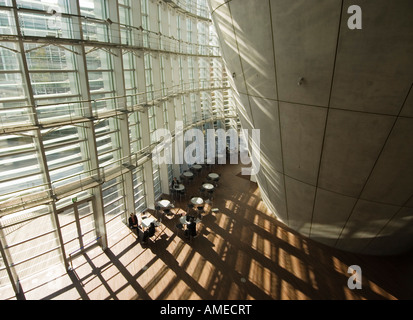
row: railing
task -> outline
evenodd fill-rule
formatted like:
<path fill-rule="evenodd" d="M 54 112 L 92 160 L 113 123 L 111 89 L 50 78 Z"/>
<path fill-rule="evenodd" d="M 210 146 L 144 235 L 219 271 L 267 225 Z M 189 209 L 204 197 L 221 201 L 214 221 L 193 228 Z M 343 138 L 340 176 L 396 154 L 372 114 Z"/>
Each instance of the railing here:
<path fill-rule="evenodd" d="M 200 91 L 208 91 L 230 89 L 228 81 L 220 79 L 210 79 L 193 82 L 189 82 L 173 86 L 173 87 L 155 90 L 151 92 L 143 92 L 119 96 L 108 97 L 90 100 L 81 100 L 51 104 L 37 105 L 35 109 L 51 106 L 55 107 L 38 113 L 38 118 L 39 124 L 46 128 L 58 124 L 74 123 L 87 121 L 91 118 L 94 120 L 119 115 L 125 112 L 145 111 L 146 107 L 160 103 L 174 97 Z M 33 118 L 33 106 L 25 106 L 15 108 L 20 111 L 17 116 L 15 109 L 9 109 L 10 115 L 3 110 L 0 113 L 0 133 L 9 133 L 27 130 L 34 129 L 36 125 L 27 121 L 26 118 Z M 105 106 L 99 108 L 99 103 L 106 101 L 111 102 L 112 107 Z M 13 119 L 23 119 L 23 122 L 9 122 L 10 117 Z M 92 114 L 88 115 L 90 109 L 92 110 Z"/>
<path fill-rule="evenodd" d="M 141 26 L 134 26 L 112 21 L 109 19 L 105 19 L 66 13 L 61 13 L 59 27 L 61 28 L 51 29 L 41 29 L 25 27 L 24 18 L 22 14 L 27 13 L 39 21 L 44 20 L 44 24 L 48 23 L 52 17 L 50 13 L 44 10 L 24 8 L 19 8 L 19 17 L 22 36 L 27 41 L 33 40 L 40 41 L 44 40 L 53 42 L 56 37 L 59 41 L 82 41 L 86 44 L 125 45 L 131 48 L 135 47 L 142 49 L 158 50 L 182 54 L 190 54 L 210 56 L 220 56 L 220 51 L 219 46 L 207 44 L 202 44 L 184 41 L 155 31 L 145 29 Z M 189 6 L 186 8 L 180 7 L 181 3 L 177 1 L 174 7 L 193 17 L 204 21 L 211 22 L 210 18 L 197 15 Z M 13 37 L 17 37 L 15 27 L 9 26 L 9 30 L 2 28 L 2 33 L 0 38 L 9 39 Z M 110 32 L 112 23 L 118 25 L 122 31 L 126 31 L 126 39 L 122 38 L 122 34 Z M 12 11 L 12 7 L 0 5 L 0 9 Z M 75 29 L 82 29 L 82 32 L 75 32 Z M 83 38 L 80 38 L 80 34 L 83 34 Z"/>

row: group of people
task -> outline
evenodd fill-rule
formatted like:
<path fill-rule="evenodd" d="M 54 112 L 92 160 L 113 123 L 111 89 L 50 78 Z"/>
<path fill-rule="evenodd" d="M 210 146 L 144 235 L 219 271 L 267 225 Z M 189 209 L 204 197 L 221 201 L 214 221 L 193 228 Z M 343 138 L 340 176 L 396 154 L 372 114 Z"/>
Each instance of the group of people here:
<path fill-rule="evenodd" d="M 154 222 L 151 223 L 147 229 L 143 230 L 142 226 L 139 223 L 137 216 L 133 213 L 131 213 L 129 219 L 129 227 L 132 229 L 136 229 L 137 233 L 137 240 L 142 232 L 142 242 L 145 243 L 149 240 L 148 239 L 155 235 L 156 230 L 156 226 Z M 191 215 L 186 216 L 187 221 L 185 233 L 186 238 L 195 237 L 197 233 L 196 228 L 196 224 L 195 217 Z M 172 182 L 171 185 L 172 188 L 179 185 L 181 182 L 175 177 Z"/>
<path fill-rule="evenodd" d="M 139 239 L 140 232 L 143 232 L 142 239 L 142 243 L 147 243 L 148 239 L 155 235 L 156 230 L 156 226 L 154 222 L 152 222 L 146 230 L 143 230 L 141 225 L 139 223 L 137 216 L 133 213 L 131 213 L 129 219 L 129 224 L 130 228 L 138 230 L 137 231 L 137 239 Z M 185 236 L 186 238 L 195 237 L 197 234 L 195 217 L 191 215 L 187 215 L 186 217 L 187 225 L 186 223 Z"/>
<path fill-rule="evenodd" d="M 137 239 L 139 239 L 139 235 L 141 230 L 143 233 L 142 240 L 143 244 L 147 242 L 149 238 L 155 235 L 156 227 L 154 222 L 152 222 L 146 230 L 142 230 L 142 226 L 139 223 L 137 216 L 133 213 L 131 213 L 129 219 L 129 224 L 130 228 L 134 229 L 135 227 L 137 230 Z"/>

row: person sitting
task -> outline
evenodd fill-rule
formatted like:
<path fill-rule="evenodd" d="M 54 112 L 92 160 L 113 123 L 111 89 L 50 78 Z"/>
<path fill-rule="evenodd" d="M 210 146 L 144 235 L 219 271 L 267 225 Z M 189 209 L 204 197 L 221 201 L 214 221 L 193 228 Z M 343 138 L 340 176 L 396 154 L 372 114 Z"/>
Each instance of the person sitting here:
<path fill-rule="evenodd" d="M 156 223 L 152 222 L 151 223 L 148 230 L 149 233 L 148 236 L 151 237 L 155 235 L 155 224 Z"/>
<path fill-rule="evenodd" d="M 129 219 L 129 227 L 132 229 L 136 228 L 137 232 L 137 235 L 139 239 L 139 231 L 140 227 L 139 225 L 137 216 L 133 213 L 131 213 Z"/>
<path fill-rule="evenodd" d="M 152 222 L 147 230 L 144 231 L 143 235 L 142 242 L 145 243 L 147 242 L 149 238 L 155 235 L 155 226 L 154 222 Z"/>
<path fill-rule="evenodd" d="M 171 187 L 174 188 L 179 186 L 180 182 L 176 177 L 174 177 L 171 184 Z"/>

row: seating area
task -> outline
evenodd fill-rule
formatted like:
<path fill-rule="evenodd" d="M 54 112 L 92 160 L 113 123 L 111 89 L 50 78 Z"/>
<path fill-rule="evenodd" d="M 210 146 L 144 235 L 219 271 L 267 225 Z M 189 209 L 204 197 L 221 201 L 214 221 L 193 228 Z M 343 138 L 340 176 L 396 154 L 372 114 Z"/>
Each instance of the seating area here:
<path fill-rule="evenodd" d="M 137 240 L 139 240 L 144 244 L 148 244 L 148 242 L 155 242 L 160 233 L 156 231 L 148 236 L 144 233 L 148 228 L 146 220 L 151 218 L 154 223 L 157 231 L 162 223 L 168 220 L 176 221 L 175 225 L 176 229 L 183 232 L 179 235 L 191 242 L 198 237 L 202 226 L 202 220 L 204 216 L 213 213 L 212 208 L 215 193 L 218 192 L 218 184 L 221 174 L 215 172 L 211 172 L 211 165 L 207 165 L 195 164 L 190 170 L 183 172 L 179 181 L 176 177 L 171 182 L 170 189 L 170 194 L 165 194 L 155 202 L 155 211 L 148 210 L 139 218 L 140 222 L 137 234 Z"/>

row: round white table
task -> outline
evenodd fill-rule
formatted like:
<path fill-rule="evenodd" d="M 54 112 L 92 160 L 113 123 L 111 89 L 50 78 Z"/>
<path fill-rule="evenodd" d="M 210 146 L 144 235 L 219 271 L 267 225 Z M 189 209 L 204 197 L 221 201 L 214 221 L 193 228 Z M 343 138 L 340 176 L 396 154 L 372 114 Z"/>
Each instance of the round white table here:
<path fill-rule="evenodd" d="M 214 189 L 214 185 L 209 183 L 205 183 L 201 186 L 205 189 L 208 190 L 212 190 Z"/>
<path fill-rule="evenodd" d="M 193 175 L 193 173 L 189 171 L 185 171 L 184 173 L 183 171 L 183 175 L 186 177 L 192 177 Z"/>
<path fill-rule="evenodd" d="M 190 200 L 192 204 L 197 205 L 202 205 L 204 202 L 202 198 L 198 197 L 192 197 L 194 198 L 190 198 L 192 199 Z"/>
<path fill-rule="evenodd" d="M 191 167 L 194 168 L 196 170 L 201 170 L 202 168 L 202 166 L 198 164 L 196 164 Z"/>
<path fill-rule="evenodd" d="M 158 201 L 158 205 L 162 208 L 170 208 L 168 207 L 172 204 L 171 203 L 170 201 L 165 199 L 165 200 Z"/>
<path fill-rule="evenodd" d="M 213 180 L 215 180 L 219 178 L 219 175 L 216 173 L 209 173 L 208 176 L 210 178 Z"/>
<path fill-rule="evenodd" d="M 155 226 L 159 226 L 160 225 L 158 221 L 156 221 L 156 219 L 152 217 L 147 217 L 141 220 L 143 221 L 141 223 L 143 227 L 148 228 L 153 221 L 155 225 Z"/>
<path fill-rule="evenodd" d="M 191 222 L 186 220 L 186 216 L 181 216 L 179 220 L 183 225 L 188 224 Z M 196 223 L 198 223 L 202 221 L 198 218 L 197 218 L 193 221 Z"/>
<path fill-rule="evenodd" d="M 178 184 L 180 185 L 175 185 L 173 189 L 173 190 L 177 191 L 181 191 L 185 189 L 185 186 L 182 184 Z"/>

